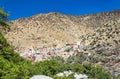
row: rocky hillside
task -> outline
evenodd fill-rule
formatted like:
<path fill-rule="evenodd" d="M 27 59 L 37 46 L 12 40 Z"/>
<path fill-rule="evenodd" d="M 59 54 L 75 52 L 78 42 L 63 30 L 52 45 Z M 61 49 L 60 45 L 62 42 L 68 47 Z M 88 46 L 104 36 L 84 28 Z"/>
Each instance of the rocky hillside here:
<path fill-rule="evenodd" d="M 92 52 L 92 55 L 89 56 L 89 61 L 93 63 L 101 63 L 101 65 L 103 65 L 107 70 L 111 70 L 109 71 L 116 76 L 116 75 L 120 75 L 120 20 L 115 20 L 117 21 L 111 21 L 107 23 L 106 24 L 99 27 L 92 33 L 90 34 L 88 34 L 82 38 L 84 41 L 88 41 L 90 42 L 89 45 L 87 45 L 85 49 L 90 52 Z"/>
<path fill-rule="evenodd" d="M 45 14 L 39 14 L 26 18 L 21 18 L 14 21 L 13 20 L 13 24 L 11 24 L 11 28 L 10 32 L 8 32 L 5 36 L 11 43 L 12 44 L 14 45 L 16 50 L 20 52 L 24 52 L 26 49 L 31 48 L 40 48 L 45 47 L 54 48 L 58 48 L 63 46 L 66 44 L 70 43 L 74 43 L 81 40 L 80 38 L 81 36 L 85 36 L 86 34 L 91 33 L 98 27 L 108 22 L 108 21 L 112 21 L 119 20 L 120 16 L 120 10 L 116 10 L 118 11 L 109 12 L 105 12 L 96 14 L 80 16 L 65 15 L 63 14 L 53 12 Z"/>

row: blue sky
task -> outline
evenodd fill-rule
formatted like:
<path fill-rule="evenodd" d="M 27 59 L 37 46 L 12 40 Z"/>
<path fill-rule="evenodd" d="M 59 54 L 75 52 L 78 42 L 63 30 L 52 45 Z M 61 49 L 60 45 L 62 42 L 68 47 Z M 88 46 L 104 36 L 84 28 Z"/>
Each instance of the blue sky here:
<path fill-rule="evenodd" d="M 13 20 L 19 18 L 32 16 L 31 15 L 42 13 L 55 12 L 59 12 L 65 14 L 79 15 L 86 14 L 95 13 L 99 12 L 110 11 L 118 9 L 120 9 L 120 0 L 0 0 L 0 7 L 4 7 L 4 9 L 5 11 L 10 13 L 10 17 L 9 18 Z"/>

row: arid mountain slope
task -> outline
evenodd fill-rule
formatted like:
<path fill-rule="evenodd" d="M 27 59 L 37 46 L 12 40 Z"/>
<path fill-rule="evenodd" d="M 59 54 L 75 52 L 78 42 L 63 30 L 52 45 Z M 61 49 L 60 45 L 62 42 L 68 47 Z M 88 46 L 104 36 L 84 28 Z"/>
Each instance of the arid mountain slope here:
<path fill-rule="evenodd" d="M 32 16 L 27 18 L 23 18 L 15 20 L 11 26 L 11 30 L 5 36 L 15 47 L 17 51 L 22 52 L 27 49 L 30 48 L 34 48 L 49 47 L 51 48 L 56 47 L 56 48 L 64 46 L 67 43 L 75 43 L 76 41 L 80 41 L 80 37 L 81 35 L 85 36 L 86 34 L 91 33 L 98 27 L 108 22 L 108 21 L 112 21 L 119 20 L 120 16 L 120 10 L 116 10 L 118 11 L 108 12 L 100 13 L 96 14 L 80 16 L 65 15 L 63 14 L 52 12 L 53 13 L 44 14 L 40 14 Z"/>
<path fill-rule="evenodd" d="M 87 47 L 86 45 L 86 50 L 88 50 L 88 51 L 93 53 L 91 54 L 93 55 L 89 56 L 90 60 L 90 62 L 97 63 L 101 63 L 104 67 L 104 68 L 108 70 L 113 74 L 115 75 L 113 76 L 117 76 L 120 75 L 120 20 L 115 20 L 117 21 L 112 22 L 114 21 L 111 22 L 111 21 L 107 23 L 106 24 L 99 27 L 92 33 L 90 34 L 85 35 L 87 36 L 83 36 L 83 40 L 85 41 L 89 41 L 90 43 Z"/>

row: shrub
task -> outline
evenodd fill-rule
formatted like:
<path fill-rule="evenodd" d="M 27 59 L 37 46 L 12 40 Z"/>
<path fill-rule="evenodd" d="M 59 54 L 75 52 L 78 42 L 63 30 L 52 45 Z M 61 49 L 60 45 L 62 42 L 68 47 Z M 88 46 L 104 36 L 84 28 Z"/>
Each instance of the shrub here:
<path fill-rule="evenodd" d="M 87 58 L 84 54 L 80 54 L 82 55 L 71 56 L 67 59 L 67 63 L 78 63 L 82 64 Z"/>
<path fill-rule="evenodd" d="M 89 77 L 90 78 L 103 79 L 111 79 L 112 78 L 110 73 L 102 68 L 102 67 L 98 65 L 86 64 L 84 65 L 82 66 L 84 66 L 86 70 L 83 72 L 86 73 Z"/>
<path fill-rule="evenodd" d="M 55 60 L 59 61 L 64 63 L 66 61 L 62 58 L 64 57 L 57 56 L 53 56 L 52 59 Z"/>
<path fill-rule="evenodd" d="M 120 75 L 118 75 L 116 79 L 120 79 Z"/>

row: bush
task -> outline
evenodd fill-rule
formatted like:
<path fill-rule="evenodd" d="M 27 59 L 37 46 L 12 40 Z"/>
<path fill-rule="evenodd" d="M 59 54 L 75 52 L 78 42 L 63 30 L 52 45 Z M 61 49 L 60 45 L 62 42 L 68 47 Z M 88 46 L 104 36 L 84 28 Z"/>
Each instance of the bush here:
<path fill-rule="evenodd" d="M 31 62 L 27 60 L 26 60 L 19 56 L 19 54 L 13 51 L 13 47 L 9 45 L 9 42 L 8 44 L 6 40 L 1 33 L 0 34 L 0 79 L 28 79 L 30 77 L 29 73 L 30 75 L 29 67 L 31 64 Z"/>
<path fill-rule="evenodd" d="M 52 59 L 55 60 L 59 61 L 63 63 L 66 61 L 62 58 L 64 57 L 57 56 L 53 56 Z"/>
<path fill-rule="evenodd" d="M 102 67 L 98 65 L 86 64 L 82 66 L 86 67 L 85 68 L 85 69 L 84 73 L 88 75 L 90 79 L 91 78 L 102 79 L 111 79 L 112 78 L 110 73 L 102 68 Z"/>
<path fill-rule="evenodd" d="M 67 59 L 67 63 L 77 63 L 81 64 L 88 58 L 83 54 L 75 56 L 71 56 Z"/>
<path fill-rule="evenodd" d="M 34 64 L 34 68 L 35 67 L 37 71 L 36 70 L 35 74 L 43 74 L 48 76 L 52 76 L 58 73 L 59 72 L 61 72 L 64 66 L 65 65 L 60 62 L 55 61 L 57 60 L 45 60 L 47 61 L 38 62 Z"/>
<path fill-rule="evenodd" d="M 84 73 L 85 69 L 83 66 L 84 65 L 78 64 L 73 64 L 71 67 L 71 69 L 72 71 L 78 73 L 82 73 L 80 74 Z"/>
<path fill-rule="evenodd" d="M 116 79 L 120 79 L 120 75 L 118 75 Z"/>

